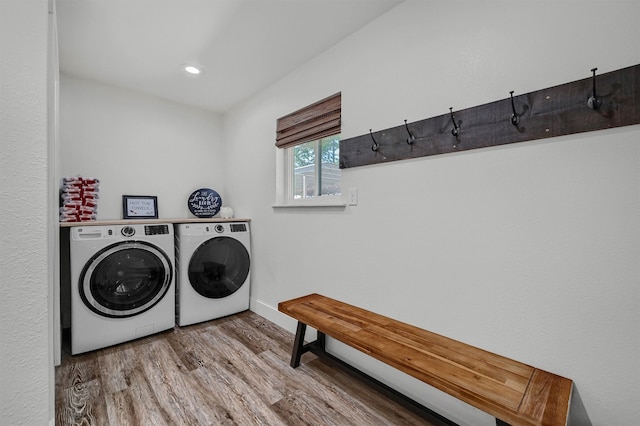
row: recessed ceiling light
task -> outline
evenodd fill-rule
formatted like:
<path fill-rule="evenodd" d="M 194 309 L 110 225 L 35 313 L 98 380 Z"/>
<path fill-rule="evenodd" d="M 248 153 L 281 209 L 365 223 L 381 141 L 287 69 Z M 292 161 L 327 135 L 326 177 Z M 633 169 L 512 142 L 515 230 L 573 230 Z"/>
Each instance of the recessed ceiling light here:
<path fill-rule="evenodd" d="M 201 73 L 201 69 L 195 66 L 191 65 L 188 65 L 184 67 L 184 69 L 185 71 L 190 74 L 197 75 Z"/>

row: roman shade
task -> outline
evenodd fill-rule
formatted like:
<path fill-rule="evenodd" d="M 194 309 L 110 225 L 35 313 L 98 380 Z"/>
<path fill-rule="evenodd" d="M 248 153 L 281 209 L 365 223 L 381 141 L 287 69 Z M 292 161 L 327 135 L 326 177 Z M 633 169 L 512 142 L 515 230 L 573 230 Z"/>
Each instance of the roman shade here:
<path fill-rule="evenodd" d="M 276 146 L 279 148 L 287 148 L 328 136 L 340 133 L 341 129 L 341 92 L 333 95 L 278 119 L 276 133 Z"/>

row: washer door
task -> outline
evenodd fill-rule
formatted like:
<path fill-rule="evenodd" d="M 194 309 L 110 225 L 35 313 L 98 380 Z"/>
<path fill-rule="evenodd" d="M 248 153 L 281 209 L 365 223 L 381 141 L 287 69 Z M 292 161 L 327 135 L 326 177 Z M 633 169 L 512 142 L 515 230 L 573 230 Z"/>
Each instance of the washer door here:
<path fill-rule="evenodd" d="M 224 298 L 236 292 L 246 281 L 250 268 L 250 256 L 245 246 L 236 239 L 228 237 L 216 237 L 203 242 L 195 251 L 191 258 L 188 269 L 189 280 L 194 290 L 202 296 L 215 299 Z"/>
<path fill-rule="evenodd" d="M 171 262 L 164 252 L 151 244 L 139 241 L 127 241 L 114 244 L 105 248 L 92 257 L 85 266 L 80 277 L 79 288 L 81 297 L 86 306 L 96 313 L 106 317 L 122 318 L 137 315 L 151 308 L 162 299 L 167 292 L 172 281 L 173 273 Z"/>

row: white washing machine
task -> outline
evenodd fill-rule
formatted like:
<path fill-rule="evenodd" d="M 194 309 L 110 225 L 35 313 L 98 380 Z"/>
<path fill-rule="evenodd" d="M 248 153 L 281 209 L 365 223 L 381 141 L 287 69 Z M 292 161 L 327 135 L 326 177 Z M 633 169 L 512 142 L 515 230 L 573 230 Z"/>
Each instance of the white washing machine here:
<path fill-rule="evenodd" d="M 70 231 L 71 319 L 71 353 L 77 354 L 132 340 L 172 328 L 175 324 L 175 253 L 173 224 L 132 224 L 108 226 L 102 225 L 72 227 Z"/>
<path fill-rule="evenodd" d="M 176 292 L 176 322 L 179 327 L 226 316 L 249 309 L 250 287 L 250 232 L 248 222 L 225 222 L 223 223 L 188 223 L 176 225 L 176 257 L 178 276 Z"/>

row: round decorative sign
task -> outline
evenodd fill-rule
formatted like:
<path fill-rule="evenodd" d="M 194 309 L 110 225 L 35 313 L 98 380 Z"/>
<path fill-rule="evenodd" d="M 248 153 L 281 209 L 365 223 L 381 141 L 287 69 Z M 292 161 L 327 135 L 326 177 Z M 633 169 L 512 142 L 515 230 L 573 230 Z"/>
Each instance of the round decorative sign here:
<path fill-rule="evenodd" d="M 187 204 L 191 213 L 200 218 L 210 218 L 216 215 L 220 210 L 222 202 L 221 196 L 214 190 L 207 188 L 202 188 L 195 191 L 189 196 Z"/>

